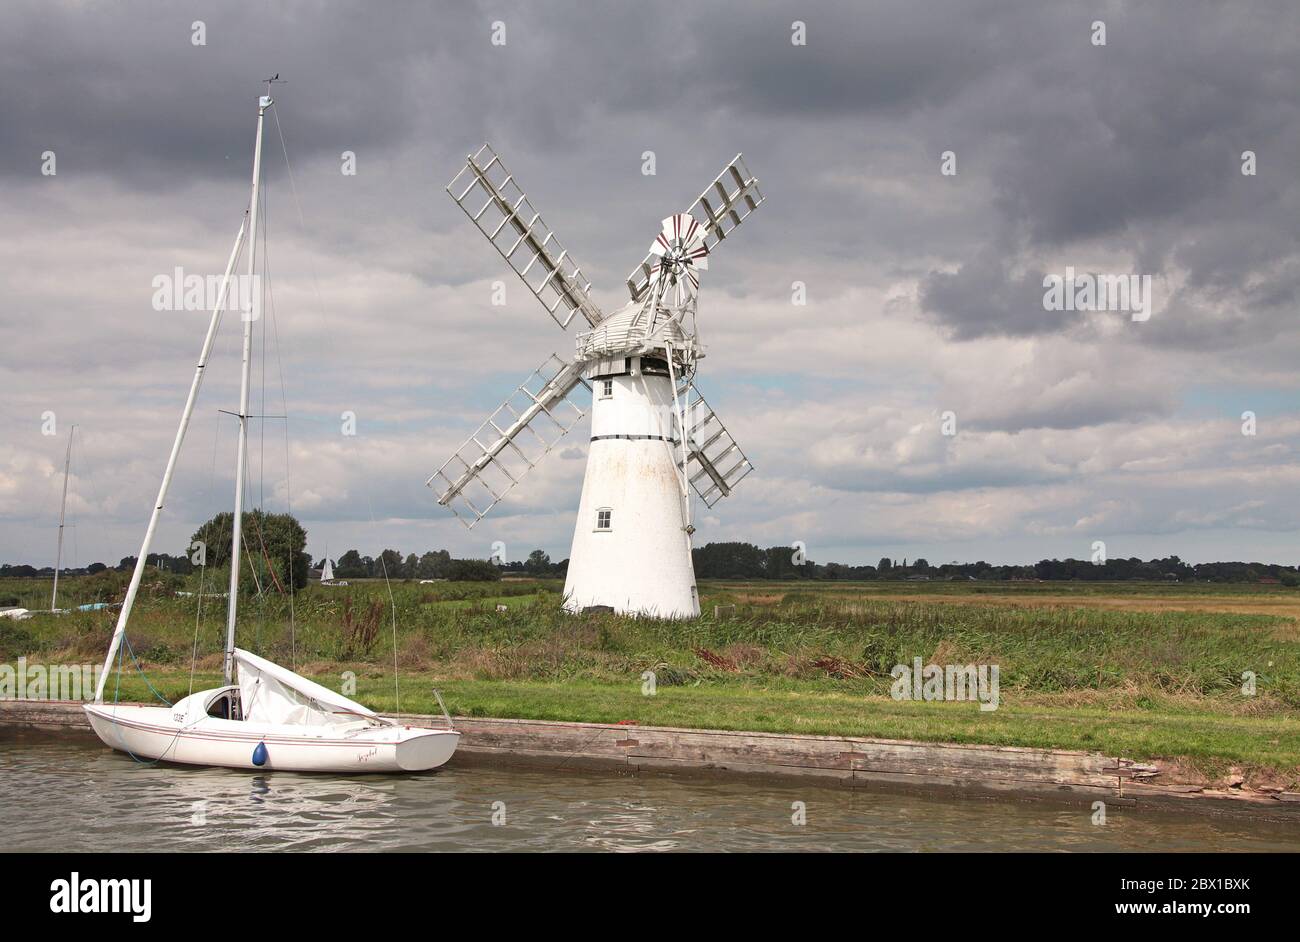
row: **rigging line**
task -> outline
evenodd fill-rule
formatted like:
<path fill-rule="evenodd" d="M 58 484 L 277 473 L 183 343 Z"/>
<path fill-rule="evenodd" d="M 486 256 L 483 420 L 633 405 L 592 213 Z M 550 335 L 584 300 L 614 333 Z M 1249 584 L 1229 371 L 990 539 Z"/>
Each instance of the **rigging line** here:
<path fill-rule="evenodd" d="M 296 189 L 296 184 L 286 146 L 282 128 L 278 118 L 278 110 L 273 102 L 271 108 L 285 161 L 285 165 L 290 186 L 291 193 L 297 212 L 300 228 L 312 281 L 313 291 L 316 299 L 317 309 L 323 311 L 324 307 L 319 289 L 318 280 L 313 258 L 308 243 L 308 237 L 301 202 Z"/>
<path fill-rule="evenodd" d="M 324 311 L 313 255 L 310 250 L 302 205 L 296 189 L 296 185 L 282 127 L 278 117 L 278 110 L 273 102 L 271 108 L 272 115 L 274 119 L 278 137 L 281 142 L 286 171 L 294 204 L 298 215 L 300 234 L 303 239 L 317 310 Z M 279 365 L 282 396 L 282 412 L 288 417 L 287 398 L 285 392 L 283 371 L 277 332 L 276 352 Z M 288 436 L 288 421 L 286 417 L 285 426 L 286 470 L 286 502 L 290 500 L 288 457 L 289 453 Z M 294 630 L 293 613 L 293 596 L 291 593 L 291 634 Z M 273 322 L 273 331 L 279 331 Z"/>
<path fill-rule="evenodd" d="M 207 563 L 207 547 L 204 546 L 202 556 L 202 562 L 199 573 L 194 640 L 193 644 L 189 682 L 189 694 L 193 693 L 197 656 L 201 631 L 203 604 Z M 215 477 L 216 459 L 218 451 L 219 435 L 221 423 L 219 419 L 214 422 L 213 448 L 210 472 L 203 503 L 207 504 L 210 497 Z"/>
<path fill-rule="evenodd" d="M 252 564 L 254 557 L 252 550 L 248 542 L 248 537 L 247 532 L 241 529 L 241 541 L 245 555 L 247 556 L 250 564 L 250 575 L 252 576 L 259 598 L 262 594 L 263 590 L 256 569 Z M 237 564 L 232 553 L 232 555 L 232 565 Z"/>
<path fill-rule="evenodd" d="M 263 590 L 254 565 L 254 554 L 248 540 L 249 529 L 242 526 L 242 517 L 249 514 L 256 521 L 255 508 L 251 510 L 240 507 L 241 531 L 241 542 L 249 563 L 250 569 L 259 599 Z M 251 492 L 251 470 L 248 462 L 240 471 L 244 479 L 245 493 Z"/>
<path fill-rule="evenodd" d="M 118 735 L 119 749 L 127 754 L 136 762 L 142 765 L 155 766 L 162 762 L 174 747 L 185 730 L 197 724 L 204 717 L 200 717 L 194 721 L 178 728 L 172 740 L 163 750 L 157 758 L 151 760 L 143 759 L 131 751 L 126 745 L 124 736 L 116 723 L 112 724 Z M 119 702 L 120 696 L 121 666 L 124 649 L 119 649 L 119 662 L 113 702 L 115 706 Z M 147 684 L 162 701 L 170 706 L 174 705 L 162 698 L 152 686 L 141 669 L 141 674 Z M 130 647 L 129 639 L 124 633 L 123 638 Z M 132 657 L 135 657 L 132 650 Z"/>
<path fill-rule="evenodd" d="M 395 708 L 393 713 L 400 718 L 400 680 L 398 672 L 398 650 L 396 612 L 396 608 L 383 550 L 380 554 L 381 569 L 383 569 L 385 581 L 390 600 L 394 674 Z"/>
<path fill-rule="evenodd" d="M 266 624 L 266 599 L 261 581 L 258 577 L 254 561 L 254 554 L 249 542 L 247 529 L 242 529 L 241 538 L 248 560 L 251 574 L 257 589 L 257 597 L 259 618 L 257 622 L 254 646 L 260 651 L 262 647 L 261 642 L 262 632 Z M 266 562 L 269 574 L 283 595 L 283 589 L 279 586 L 262 537 L 259 515 L 262 511 L 258 510 L 249 513 L 257 530 L 262 557 Z M 244 468 L 244 472 L 246 488 L 251 491 L 251 481 L 248 468 Z"/>
<path fill-rule="evenodd" d="M 261 617 L 257 623 L 253 646 L 256 650 L 261 651 L 261 629 L 265 620 L 265 614 L 261 583 L 254 565 L 252 549 L 249 545 L 247 531 L 241 531 L 241 541 L 243 545 L 245 554 L 248 557 L 250 572 L 257 590 L 256 599 L 259 603 L 259 613 Z M 236 564 L 232 556 L 232 565 Z"/>
<path fill-rule="evenodd" d="M 278 321 L 268 260 L 265 267 L 267 291 L 267 309 L 272 336 L 272 344 L 277 360 L 277 371 L 281 395 L 281 412 L 284 418 L 284 441 L 285 455 L 284 464 L 286 513 L 293 518 L 290 472 L 290 458 L 287 395 L 281 347 L 278 335 Z M 290 543 L 288 563 L 291 649 L 291 669 L 296 669 L 296 582 L 294 576 L 294 547 Z"/>
<path fill-rule="evenodd" d="M 253 512 L 249 512 L 257 532 L 259 547 L 262 557 L 266 562 L 271 579 L 281 594 L 285 594 L 272 565 L 266 545 L 261 525 L 261 515 L 265 511 L 260 507 Z M 248 548 L 247 533 L 242 531 L 243 541 L 250 558 L 250 571 L 252 571 L 252 551 Z M 245 480 L 251 491 L 251 480 L 246 469 Z M 265 616 L 264 606 L 259 608 L 263 615 L 263 621 Z M 259 580 L 258 585 L 259 598 L 262 592 Z"/>
<path fill-rule="evenodd" d="M 198 649 L 201 632 L 204 593 L 208 547 L 204 546 L 203 563 L 201 567 L 196 604 L 196 623 L 189 682 L 189 692 L 193 694 L 193 689 Z M 214 421 L 213 450 L 209 474 L 204 496 L 204 503 L 210 505 L 210 498 L 214 490 L 216 463 L 221 423 L 219 415 Z M 225 306 L 216 312 L 216 336 L 220 337 L 225 314 L 229 311 L 230 298 L 228 294 Z M 237 252 L 234 264 L 236 268 L 243 259 L 246 240 L 242 240 Z M 218 528 L 217 537 L 218 546 L 223 541 L 222 533 Z M 228 343 L 226 353 L 230 352 Z"/>
<path fill-rule="evenodd" d="M 281 595 L 286 595 L 285 590 L 276 573 L 268 551 L 261 526 L 260 515 L 254 515 L 253 519 L 257 532 L 259 545 L 264 559 L 268 568 L 268 572 L 272 581 Z"/>
<path fill-rule="evenodd" d="M 395 705 L 394 714 L 400 716 L 400 690 L 398 670 L 398 651 L 397 628 L 395 599 L 393 594 L 384 556 L 385 550 L 381 549 L 379 558 L 390 600 L 394 673 Z M 377 526 L 373 505 L 370 487 L 365 490 L 370 520 L 373 526 Z M 355 460 L 357 456 L 356 443 L 352 442 L 352 449 Z"/>
<path fill-rule="evenodd" d="M 128 635 L 124 631 L 123 636 L 126 648 L 130 653 L 135 666 L 141 677 L 150 691 L 162 702 L 168 706 L 173 706 L 174 704 L 163 696 L 152 684 L 145 673 L 141 664 L 133 649 Z"/>
<path fill-rule="evenodd" d="M 259 391 L 261 405 L 260 412 L 263 417 L 259 421 L 259 507 L 265 508 L 264 481 L 265 459 L 265 413 L 266 330 L 264 318 L 259 317 L 261 337 L 261 355 L 259 365 L 261 372 Z M 262 248 L 263 276 L 260 288 L 262 308 L 265 312 L 265 300 L 270 277 L 268 256 L 269 232 L 267 228 L 267 205 L 269 192 L 264 189 L 260 204 L 261 226 L 263 235 Z"/>

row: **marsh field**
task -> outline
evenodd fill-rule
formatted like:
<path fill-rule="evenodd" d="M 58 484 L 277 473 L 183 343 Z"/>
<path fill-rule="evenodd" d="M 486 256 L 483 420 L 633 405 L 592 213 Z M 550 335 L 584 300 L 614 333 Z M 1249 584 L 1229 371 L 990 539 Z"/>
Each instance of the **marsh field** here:
<path fill-rule="evenodd" d="M 310 586 L 293 596 L 265 595 L 241 602 L 239 644 L 339 690 L 345 671 L 356 675 L 356 698 L 379 711 L 437 712 L 433 688 L 439 688 L 453 714 L 876 737 L 1093 750 L 1136 759 L 1173 759 L 1185 780 L 1213 783 L 1232 773 L 1248 784 L 1300 789 L 1300 590 L 1268 585 L 1032 582 L 702 582 L 702 617 L 679 623 L 597 614 L 570 616 L 560 609 L 562 582 L 551 580 L 417 583 L 353 580 L 348 587 Z M 196 577 L 146 580 L 133 615 L 121 671 L 110 678 L 105 699 L 174 701 L 191 690 L 218 685 L 226 600 L 175 593 L 199 591 Z M 0 663 L 96 664 L 103 656 L 117 613 L 103 610 L 0 621 Z M 997 710 L 981 710 L 978 703 L 893 699 L 891 669 L 916 659 L 939 665 L 988 664 L 1000 667 L 1000 698 Z M 60 580 L 60 606 L 118 599 L 126 577 L 113 573 Z M 49 580 L 0 579 L 0 602 L 36 609 L 49 606 Z M 646 671 L 654 673 L 654 695 L 644 692 Z M 204 591 L 224 583 L 210 572 Z"/>

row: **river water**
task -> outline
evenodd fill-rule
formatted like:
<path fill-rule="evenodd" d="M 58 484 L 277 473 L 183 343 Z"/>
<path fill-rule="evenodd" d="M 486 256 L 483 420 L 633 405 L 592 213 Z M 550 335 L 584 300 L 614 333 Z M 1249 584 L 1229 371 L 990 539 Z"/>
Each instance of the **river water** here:
<path fill-rule="evenodd" d="M 1137 810 L 1110 804 L 1105 825 L 1093 825 L 1091 808 L 1007 799 L 906 795 L 845 786 L 779 783 L 739 776 L 688 778 L 587 771 L 453 767 L 434 774 L 345 778 L 147 765 L 88 741 L 0 740 L 0 849 L 36 851 L 642 851 L 1300 851 L 1300 823 Z M 802 801 L 806 824 L 794 824 L 795 803 Z"/>

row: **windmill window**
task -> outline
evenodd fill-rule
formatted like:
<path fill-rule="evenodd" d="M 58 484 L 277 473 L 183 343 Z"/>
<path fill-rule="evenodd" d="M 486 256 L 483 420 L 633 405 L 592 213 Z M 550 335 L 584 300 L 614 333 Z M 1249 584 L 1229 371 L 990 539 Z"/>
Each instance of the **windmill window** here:
<path fill-rule="evenodd" d="M 606 379 L 602 381 L 602 389 L 601 398 L 611 398 L 613 391 L 613 379 Z"/>
<path fill-rule="evenodd" d="M 611 526 L 612 510 L 608 508 L 602 508 L 597 510 L 596 531 L 606 531 L 611 530 Z"/>

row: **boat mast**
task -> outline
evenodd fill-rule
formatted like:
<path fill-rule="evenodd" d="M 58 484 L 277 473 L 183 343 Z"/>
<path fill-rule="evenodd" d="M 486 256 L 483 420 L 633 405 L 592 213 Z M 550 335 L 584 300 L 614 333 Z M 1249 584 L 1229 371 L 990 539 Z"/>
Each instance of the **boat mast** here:
<path fill-rule="evenodd" d="M 243 344 L 239 420 L 239 433 L 235 477 L 234 512 L 232 526 L 231 565 L 228 600 L 227 633 L 224 661 L 224 684 L 229 685 L 234 682 L 234 655 L 239 579 L 245 469 L 247 460 L 248 418 L 254 310 L 254 277 L 257 243 L 258 203 L 264 116 L 266 111 L 274 102 L 268 93 L 259 99 L 258 116 L 249 214 L 248 287 L 249 306 L 243 313 Z"/>
<path fill-rule="evenodd" d="M 227 299 L 230 282 L 247 230 L 248 223 L 246 212 L 231 251 L 217 300 L 211 318 L 160 487 L 120 612 L 104 664 L 98 678 L 95 693 L 95 702 L 102 702 L 104 688 L 126 628 L 146 565 L 149 552 L 201 386 L 206 365 L 213 347 Z"/>
<path fill-rule="evenodd" d="M 58 533 L 57 552 L 51 606 L 52 611 L 57 609 L 57 593 L 61 561 L 64 531 L 66 503 L 72 443 L 76 428 L 74 424 L 70 430 L 69 439 L 65 456 L 65 465 Z"/>

